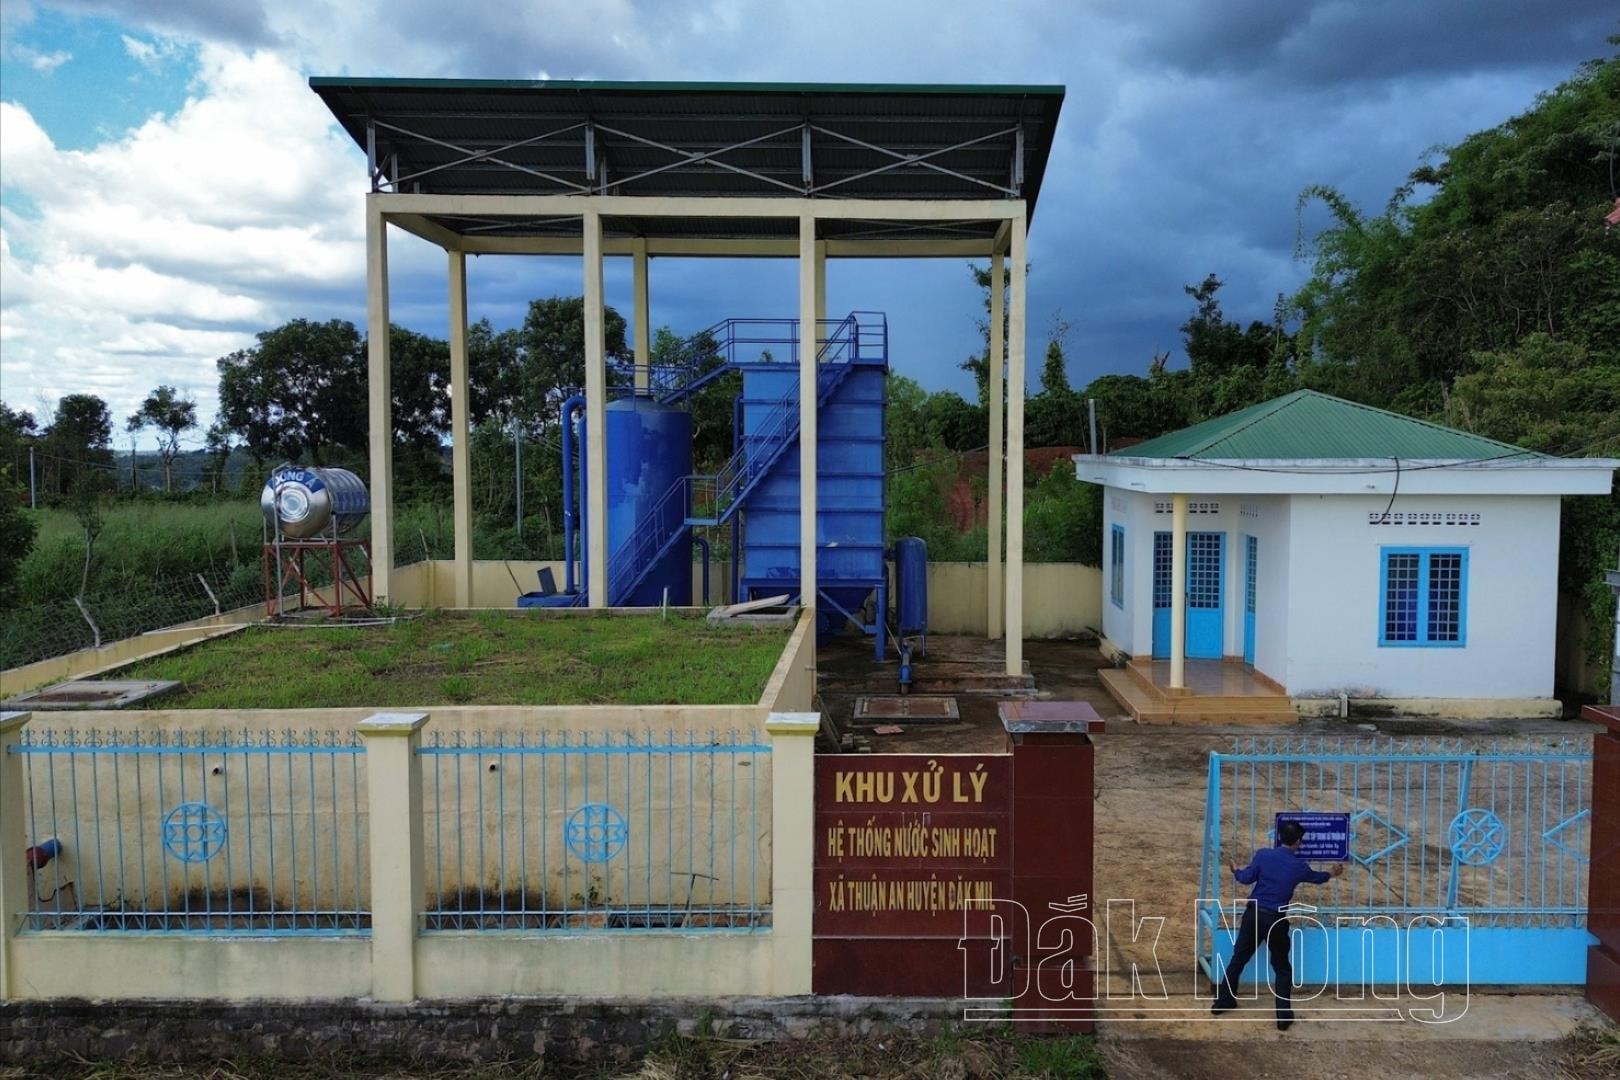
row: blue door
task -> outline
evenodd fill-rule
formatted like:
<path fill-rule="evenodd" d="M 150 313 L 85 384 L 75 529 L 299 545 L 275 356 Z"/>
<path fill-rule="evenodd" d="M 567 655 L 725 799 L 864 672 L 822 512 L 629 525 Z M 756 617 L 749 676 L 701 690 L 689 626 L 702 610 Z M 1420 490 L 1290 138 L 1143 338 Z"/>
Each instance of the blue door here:
<path fill-rule="evenodd" d="M 1243 655 L 1245 663 L 1253 666 L 1255 659 L 1256 604 L 1257 582 L 1257 538 L 1249 534 L 1245 539 L 1244 633 L 1243 640 Z"/>
<path fill-rule="evenodd" d="M 1224 532 L 1189 532 L 1187 536 L 1187 628 L 1186 655 L 1190 658 L 1220 659 L 1223 655 L 1224 619 L 1223 584 Z"/>
<path fill-rule="evenodd" d="M 1171 533 L 1161 531 L 1154 534 L 1152 573 L 1152 657 L 1161 659 L 1168 657 L 1170 652 L 1171 568 Z"/>

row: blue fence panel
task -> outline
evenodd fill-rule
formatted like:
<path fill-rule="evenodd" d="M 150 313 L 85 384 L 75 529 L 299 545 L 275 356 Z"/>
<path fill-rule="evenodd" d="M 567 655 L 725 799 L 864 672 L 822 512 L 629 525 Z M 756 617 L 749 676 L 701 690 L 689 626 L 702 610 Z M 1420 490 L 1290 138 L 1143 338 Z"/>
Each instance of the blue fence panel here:
<path fill-rule="evenodd" d="M 24 755 L 31 892 L 26 930 L 181 932 L 219 934 L 322 934 L 368 932 L 370 920 L 363 749 L 355 735 L 335 732 L 54 730 L 29 728 L 10 752 Z"/>
<path fill-rule="evenodd" d="M 723 732 L 526 733 L 434 733 L 419 750 L 423 771 L 427 901 L 427 930 L 572 930 L 753 929 L 770 924 L 770 748 L 751 733 Z"/>
<path fill-rule="evenodd" d="M 1460 739 L 1254 738 L 1240 739 L 1231 753 L 1210 755 L 1200 890 L 1199 955 L 1208 973 L 1229 950 L 1234 904 L 1248 892 L 1232 880 L 1227 862 L 1245 863 L 1254 850 L 1271 845 L 1274 816 L 1280 811 L 1312 811 L 1349 815 L 1349 857 L 1344 875 L 1324 886 L 1302 886 L 1295 898 L 1326 928 L 1367 919 L 1395 928 L 1437 918 L 1468 928 L 1473 982 L 1576 982 L 1586 943 L 1586 879 L 1590 840 L 1590 751 L 1578 740 L 1470 743 Z M 1348 958 L 1321 957 L 1312 976 L 1353 974 Z M 1370 947 L 1396 953 L 1394 946 L 1375 942 Z"/>

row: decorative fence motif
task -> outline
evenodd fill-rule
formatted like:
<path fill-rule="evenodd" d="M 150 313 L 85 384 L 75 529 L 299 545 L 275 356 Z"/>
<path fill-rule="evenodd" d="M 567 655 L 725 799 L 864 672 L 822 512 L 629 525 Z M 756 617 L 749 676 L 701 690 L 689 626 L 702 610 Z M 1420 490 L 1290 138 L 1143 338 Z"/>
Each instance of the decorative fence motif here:
<path fill-rule="evenodd" d="M 1200 893 L 1199 954 L 1207 969 L 1216 944 L 1217 909 L 1243 897 L 1225 866 L 1271 844 L 1274 816 L 1282 810 L 1348 814 L 1349 834 L 1346 873 L 1326 886 L 1302 888 L 1296 897 L 1324 927 L 1374 918 L 1393 928 L 1415 919 L 1465 920 L 1473 939 L 1474 982 L 1514 981 L 1511 954 L 1501 980 L 1492 976 L 1490 951 L 1481 948 L 1493 931 L 1528 930 L 1566 934 L 1539 938 L 1540 947 L 1584 952 L 1591 815 L 1591 757 L 1577 740 L 1501 742 L 1473 746 L 1459 739 L 1248 739 L 1238 740 L 1232 753 L 1210 755 Z"/>
<path fill-rule="evenodd" d="M 333 732 L 172 732 L 83 729 L 64 732 L 27 730 L 12 751 L 26 757 L 25 824 L 33 890 L 24 926 L 36 930 L 103 930 L 229 934 L 323 934 L 362 931 L 369 926 L 365 768 L 358 736 Z"/>
<path fill-rule="evenodd" d="M 748 732 L 727 732 L 523 733 L 431 733 L 418 751 L 423 767 L 425 870 L 428 898 L 425 925 L 428 930 L 532 930 L 750 929 L 770 924 L 770 746 Z"/>

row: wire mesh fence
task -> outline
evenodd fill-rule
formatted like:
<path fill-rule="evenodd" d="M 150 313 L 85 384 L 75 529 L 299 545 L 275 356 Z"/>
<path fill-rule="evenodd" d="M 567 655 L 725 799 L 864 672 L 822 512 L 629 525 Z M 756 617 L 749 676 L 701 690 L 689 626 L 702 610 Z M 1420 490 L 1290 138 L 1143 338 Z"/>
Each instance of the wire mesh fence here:
<path fill-rule="evenodd" d="M 11 752 L 23 755 L 30 894 L 25 926 L 37 930 L 292 934 L 356 932 L 370 927 L 366 772 L 358 736 L 334 731 L 153 731 L 93 729 L 28 731 Z"/>
<path fill-rule="evenodd" d="M 423 769 L 428 930 L 548 930 L 745 929 L 768 925 L 770 906 L 770 748 L 748 732 L 528 733 L 453 733 L 433 736 L 419 751 Z"/>
<path fill-rule="evenodd" d="M 79 596 L 11 607 L 0 618 L 0 669 L 16 667 L 265 602 L 264 570 L 257 564 L 242 564 L 230 570 L 189 574 L 157 580 L 139 580 L 101 586 Z M 282 587 L 284 596 L 297 594 L 297 581 L 288 581 Z"/>

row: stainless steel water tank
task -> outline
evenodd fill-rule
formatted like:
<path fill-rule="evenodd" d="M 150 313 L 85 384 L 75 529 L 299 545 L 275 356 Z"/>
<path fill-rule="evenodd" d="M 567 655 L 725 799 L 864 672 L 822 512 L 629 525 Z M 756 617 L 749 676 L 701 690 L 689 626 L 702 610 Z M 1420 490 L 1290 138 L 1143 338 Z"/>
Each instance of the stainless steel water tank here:
<path fill-rule="evenodd" d="M 369 494 L 362 480 L 356 474 L 340 468 L 308 467 L 283 464 L 272 471 L 261 494 L 261 507 L 270 535 L 280 534 L 284 539 L 307 539 L 327 532 L 334 522 L 338 533 L 348 532 L 357 526 L 369 511 Z"/>

